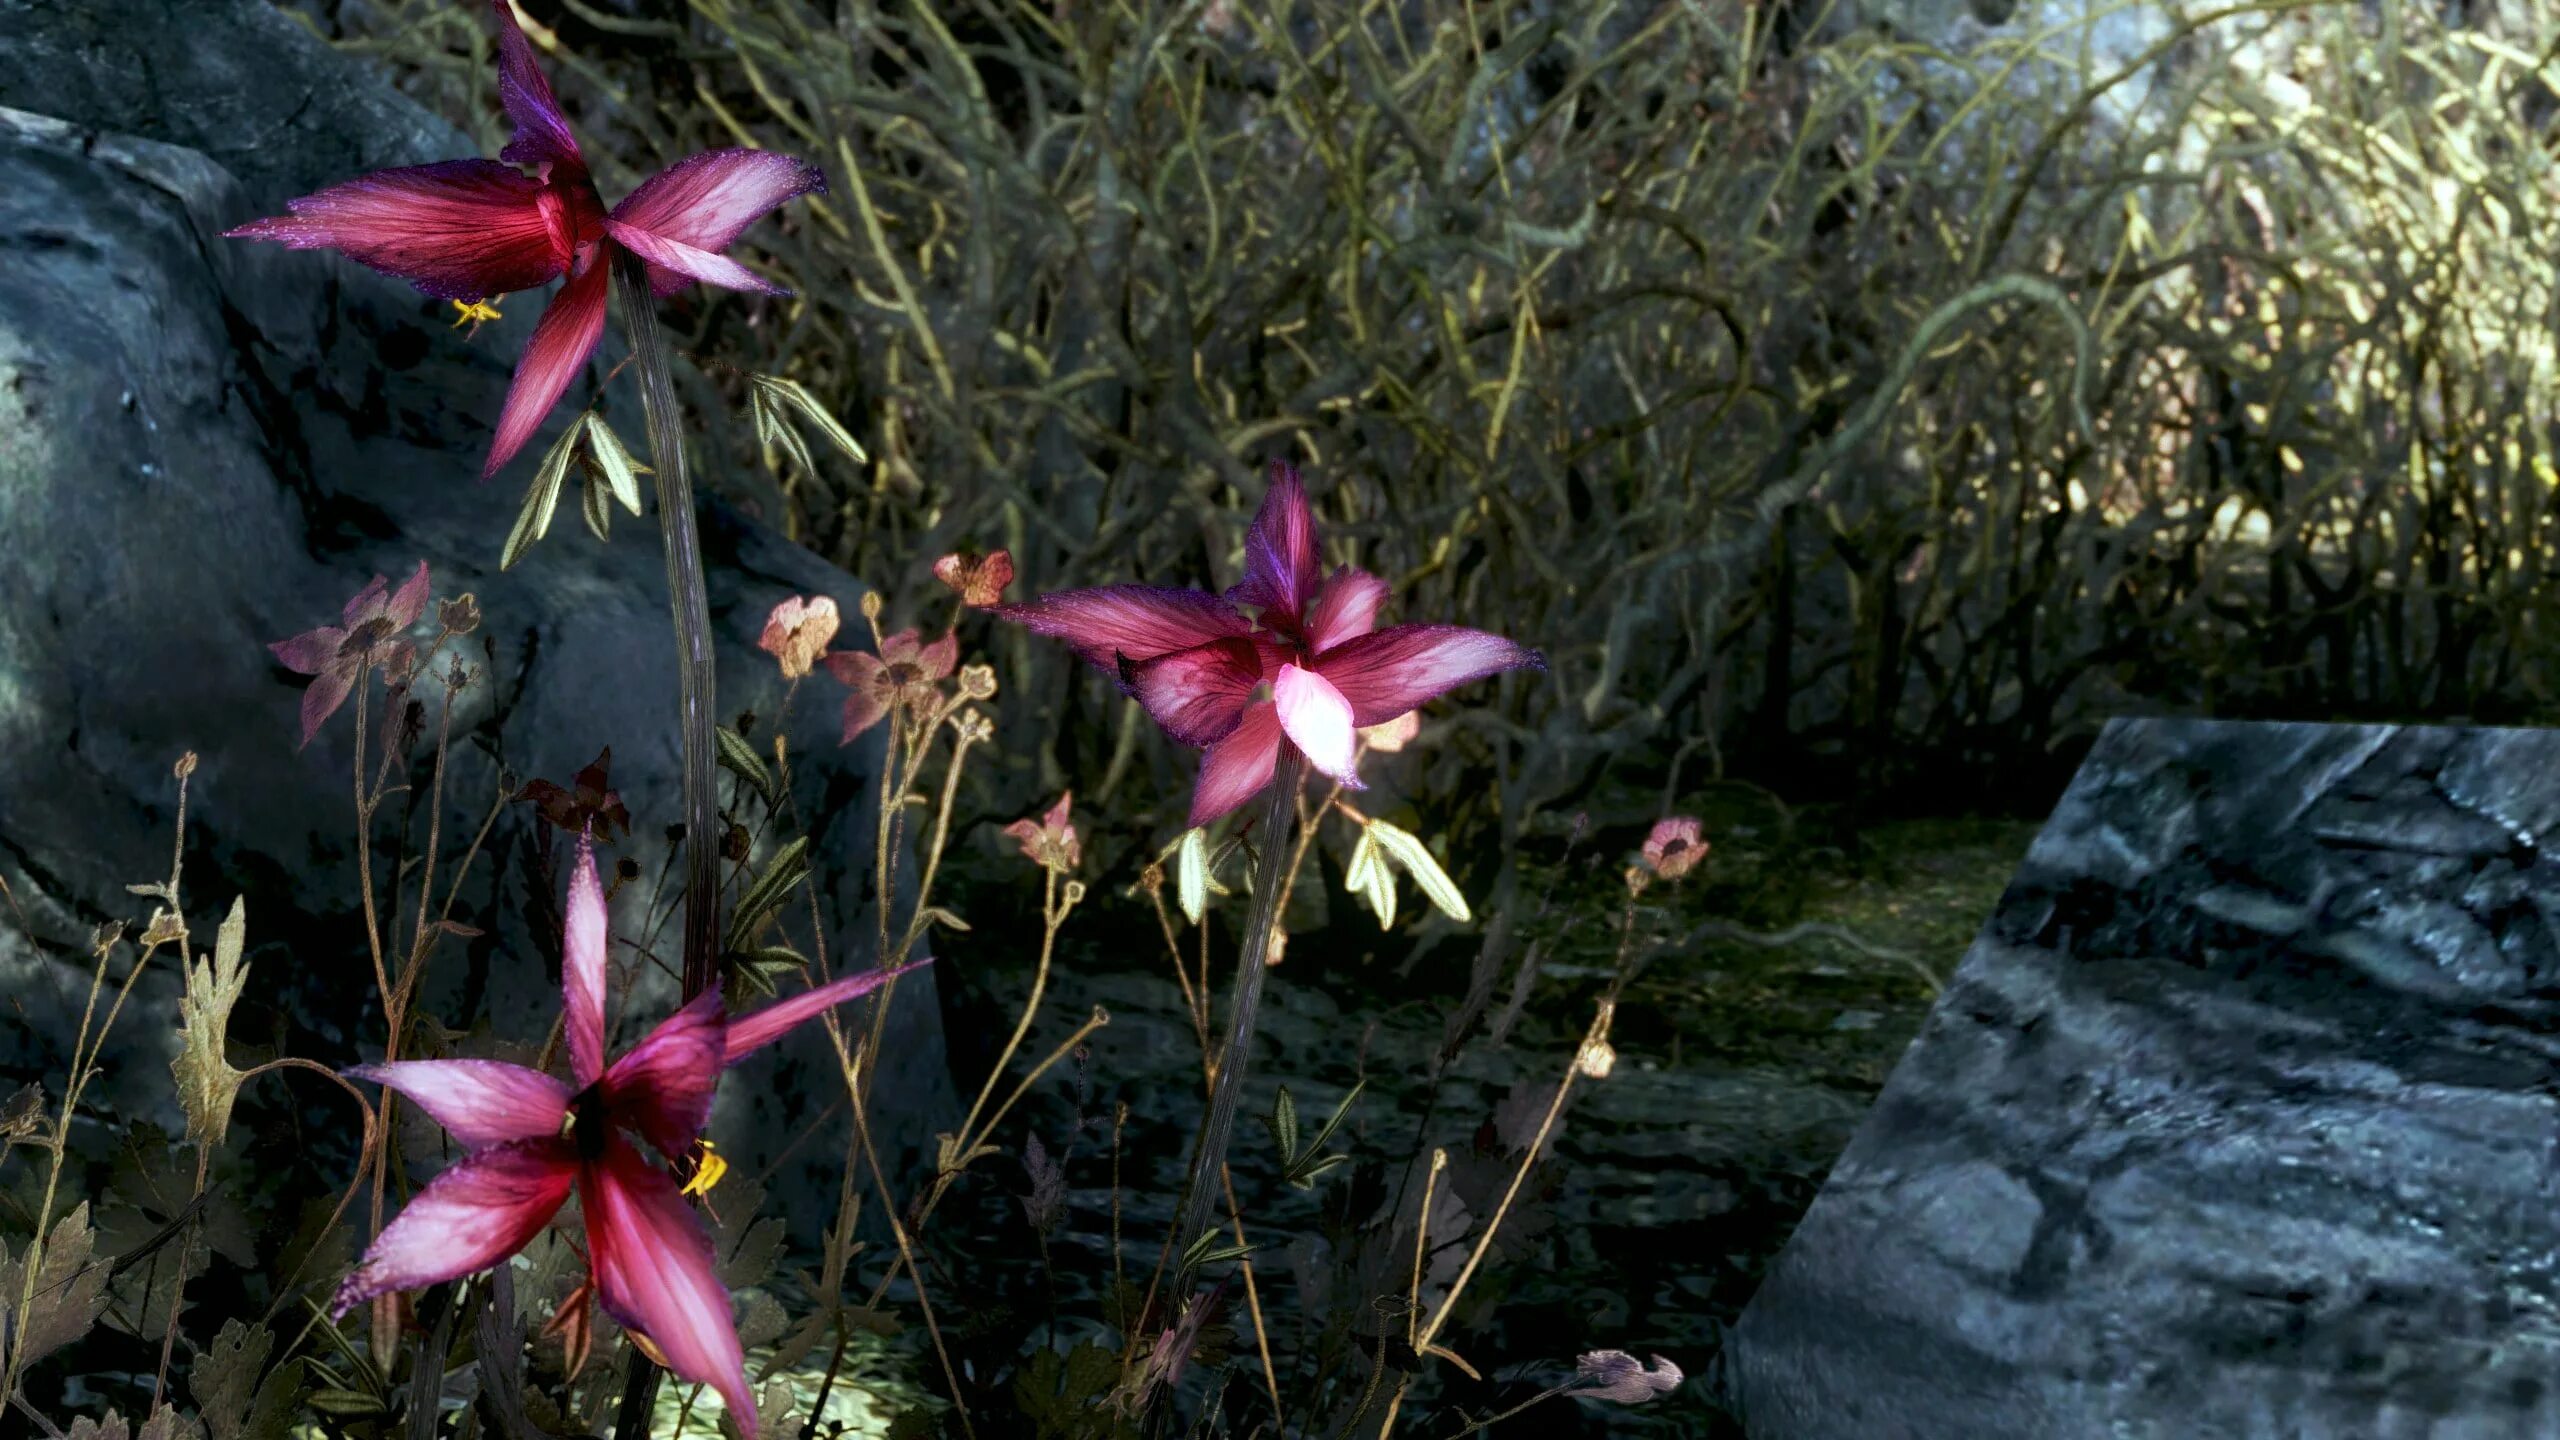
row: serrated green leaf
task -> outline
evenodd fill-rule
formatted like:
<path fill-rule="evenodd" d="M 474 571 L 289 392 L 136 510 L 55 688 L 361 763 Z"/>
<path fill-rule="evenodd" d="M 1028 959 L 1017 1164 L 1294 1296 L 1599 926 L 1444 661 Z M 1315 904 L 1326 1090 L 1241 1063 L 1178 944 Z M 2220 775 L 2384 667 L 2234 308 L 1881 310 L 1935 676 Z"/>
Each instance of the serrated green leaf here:
<path fill-rule="evenodd" d="M 585 427 L 574 424 L 566 428 L 542 458 L 513 527 L 503 545 L 500 560 L 501 571 L 512 567 L 530 548 L 547 534 L 572 462 L 579 450 Z"/>
<path fill-rule="evenodd" d="M 637 461 L 612 428 L 601 416 L 591 411 L 586 414 L 584 422 L 588 443 L 587 451 L 597 471 L 609 486 L 612 498 L 634 516 L 641 514 L 642 504 L 638 475 L 653 472 Z"/>
<path fill-rule="evenodd" d="M 857 463 L 867 463 L 870 457 L 852 433 L 799 380 L 780 377 L 763 377 L 773 392 L 796 409 L 830 441 Z"/>
<path fill-rule="evenodd" d="M 219 929 L 213 955 L 198 959 L 187 975 L 185 992 L 180 1002 L 181 1050 L 170 1066 L 187 1120 L 186 1136 L 190 1140 L 217 1147 L 224 1139 L 243 1074 L 228 1063 L 226 1047 L 229 1018 L 245 986 L 247 968 L 243 960 L 245 913 L 243 901 L 237 898 Z"/>
<path fill-rule="evenodd" d="M 12 1327 L 21 1367 L 85 1336 L 107 1306 L 108 1265 L 93 1262 L 96 1237 L 90 1223 L 90 1209 L 86 1201 L 55 1222 L 48 1238 L 40 1244 L 31 1238 L 19 1262 L 0 1266 L 0 1304 L 14 1309 L 25 1290 L 28 1267 L 35 1268 L 32 1302 Z"/>
<path fill-rule="evenodd" d="M 1472 920 L 1471 911 L 1464 897 L 1423 843 L 1415 836 L 1386 822 L 1373 820 L 1366 829 L 1437 907 L 1454 920 L 1464 923 Z"/>
<path fill-rule="evenodd" d="M 776 780 L 771 770 L 743 737 L 729 727 L 719 726 L 714 729 L 719 763 L 751 784 L 768 806 L 776 804 Z"/>
<path fill-rule="evenodd" d="M 286 1440 L 291 1435 L 299 1397 L 303 1361 L 291 1358 L 260 1380 L 274 1337 L 265 1327 L 227 1320 L 211 1347 L 200 1352 L 190 1368 L 188 1384 L 211 1440 Z"/>

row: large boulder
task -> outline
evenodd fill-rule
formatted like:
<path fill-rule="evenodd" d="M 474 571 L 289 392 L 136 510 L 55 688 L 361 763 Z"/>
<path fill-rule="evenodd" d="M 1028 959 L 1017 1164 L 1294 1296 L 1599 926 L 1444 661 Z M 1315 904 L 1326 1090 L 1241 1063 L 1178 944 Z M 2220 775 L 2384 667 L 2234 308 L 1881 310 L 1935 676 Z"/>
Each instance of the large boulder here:
<path fill-rule="evenodd" d="M 495 795 L 501 771 L 564 780 L 609 744 L 640 876 L 616 897 L 619 931 L 636 939 L 672 897 L 657 893 L 677 798 L 673 645 L 654 518 L 630 519 L 599 544 L 566 507 L 548 539 L 510 573 L 495 569 L 521 480 L 475 481 L 510 370 L 539 306 L 528 295 L 472 338 L 416 291 L 335 258 L 220 238 L 292 196 L 365 169 L 471 154 L 468 140 L 259 0 L 172 0 L 103 7 L 0 0 L 0 369 L 0 792 L 0 874 L 18 908 L 0 930 L 0 1077 L 60 1079 L 89 982 L 88 932 L 148 910 L 126 887 L 168 872 L 176 757 L 198 752 L 187 817 L 185 890 L 200 927 L 245 895 L 255 973 L 237 1031 L 339 1064 L 379 1053 L 383 1034 L 355 905 L 351 713 L 296 750 L 300 681 L 271 660 L 265 643 L 326 623 L 369 577 L 431 563 L 439 596 L 476 592 L 497 662 L 457 707 L 445 837 L 447 869 Z M 556 920 L 529 807 L 508 805 L 477 863 L 455 916 L 487 933 L 445 943 L 429 988 L 436 1014 L 538 1045 L 555 1010 Z M 846 1125 L 831 1051 L 812 1033 L 727 1087 L 712 1129 L 750 1173 L 781 1158 L 768 1183 L 804 1240 L 832 1213 Z M 703 519 L 724 715 L 780 712 L 780 677 L 752 644 L 767 608 L 788 593 L 830 593 L 850 610 L 859 584 L 770 531 L 714 503 Z M 813 837 L 831 962 L 870 964 L 867 886 L 878 748 L 837 749 L 823 702 L 810 697 L 792 714 L 798 818 Z M 933 982 L 901 987 L 874 1103 L 884 1138 L 911 1152 L 954 1111 Z M 176 971 L 164 961 L 140 978 L 93 1098 L 112 1112 L 173 1118 L 165 1061 L 175 1038 Z M 671 1002 L 662 972 L 647 964 L 620 1031 L 627 1037 Z"/>
<path fill-rule="evenodd" d="M 1973 1440 L 1977 1437 L 2513 1437 L 2560 1434 L 2560 1216 L 2553 1030 L 2560 1017 L 2559 735 L 2516 731 L 2119 720 L 2106 731 L 1738 1326 L 1729 1360 L 1754 1440 Z"/>

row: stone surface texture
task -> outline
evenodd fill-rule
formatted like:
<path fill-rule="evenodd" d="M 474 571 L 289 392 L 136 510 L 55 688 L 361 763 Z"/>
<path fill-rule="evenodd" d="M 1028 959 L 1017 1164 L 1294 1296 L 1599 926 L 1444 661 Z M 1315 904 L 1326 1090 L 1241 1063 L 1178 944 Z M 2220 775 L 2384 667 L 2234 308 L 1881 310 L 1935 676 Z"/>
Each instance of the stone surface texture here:
<path fill-rule="evenodd" d="M 2560 1033 L 2560 733 L 2143 720 L 2110 725 L 1736 1329 L 1729 1356 L 1733 1386 L 1754 1440 L 1975 1440 L 1979 1437 L 2263 1437 L 2278 1440 L 2491 1440 L 2560 1434 L 2560 1180 L 2555 1180 Z"/>

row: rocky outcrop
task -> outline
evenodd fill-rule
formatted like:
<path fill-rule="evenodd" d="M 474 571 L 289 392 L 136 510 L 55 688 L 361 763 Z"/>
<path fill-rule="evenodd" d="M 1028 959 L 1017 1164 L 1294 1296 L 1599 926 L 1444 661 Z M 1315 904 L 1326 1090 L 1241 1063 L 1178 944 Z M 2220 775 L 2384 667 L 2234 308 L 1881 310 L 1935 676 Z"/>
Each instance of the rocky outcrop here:
<path fill-rule="evenodd" d="M 2560 1343 L 2560 1103 L 2552 1081 L 2560 1007 L 2559 735 L 2515 731 L 2120 721 L 2110 726 L 1749 1308 L 1731 1343 L 1732 1376 L 1754 1440 L 1972 1440 L 1978 1436 L 2515 1437 L 2560 1433 L 2551 1358 Z"/>
<path fill-rule="evenodd" d="M 299 680 L 276 665 L 264 645 L 328 621 L 369 577 L 431 563 L 439 596 L 476 592 L 496 661 L 457 712 L 450 826 L 478 822 L 504 769 L 564 780 L 606 745 L 636 832 L 624 848 L 642 874 L 616 901 L 624 930 L 641 934 L 677 812 L 673 649 L 654 521 L 629 520 L 602 544 L 565 512 L 528 561 L 496 571 L 521 479 L 476 482 L 492 419 L 538 304 L 466 337 L 424 295 L 336 259 L 218 238 L 294 194 L 365 169 L 472 153 L 470 142 L 258 0 L 175 0 L 105 8 L 0 0 L 0 307 L 0 721 L 0 874 L 26 918 L 0 925 L 0 1076 L 60 1076 L 88 981 L 86 938 L 96 922 L 145 912 L 125 886 L 167 873 L 175 758 L 195 750 L 185 876 L 192 917 L 209 926 L 234 893 L 246 896 L 255 973 L 234 1032 L 341 1064 L 380 1050 L 380 1021 L 355 913 L 348 713 L 296 751 Z M 457 916 L 487 933 L 447 944 L 437 964 L 436 1013 L 538 1044 L 554 1005 L 524 806 L 500 819 Z M 732 1079 L 713 1129 L 751 1173 L 792 1147 L 771 1191 L 807 1238 L 833 1209 L 843 1117 L 792 1145 L 841 1092 L 822 1039 L 802 1034 L 778 1062 Z M 776 714 L 782 686 L 753 641 L 766 610 L 785 593 L 831 593 L 850 609 L 858 584 L 772 532 L 714 504 L 703 517 L 725 713 Z M 793 715 L 799 814 L 814 838 L 835 963 L 863 963 L 874 749 L 839 750 L 821 705 Z M 931 979 L 901 989 L 876 1108 L 900 1146 L 917 1146 L 952 1106 Z M 129 1113 L 165 1112 L 176 975 L 165 965 L 141 978 L 96 1100 Z M 631 1007 L 643 1021 L 666 999 L 655 983 Z"/>

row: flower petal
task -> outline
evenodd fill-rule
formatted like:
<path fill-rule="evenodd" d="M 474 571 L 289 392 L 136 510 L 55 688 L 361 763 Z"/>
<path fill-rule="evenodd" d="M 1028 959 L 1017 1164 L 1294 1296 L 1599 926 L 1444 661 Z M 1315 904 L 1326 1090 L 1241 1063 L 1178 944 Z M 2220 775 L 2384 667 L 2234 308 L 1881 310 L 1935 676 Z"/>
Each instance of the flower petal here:
<path fill-rule="evenodd" d="M 568 1087 L 547 1074 L 516 1065 L 486 1059 L 449 1059 L 356 1066 L 342 1072 L 349 1077 L 370 1080 L 407 1096 L 466 1148 L 477 1149 L 507 1142 L 559 1135 L 571 1095 Z"/>
<path fill-rule="evenodd" d="M 1374 630 L 1377 612 L 1390 591 L 1384 580 L 1353 567 L 1343 567 L 1329 577 L 1317 595 L 1306 620 L 1306 640 L 1311 650 L 1319 656 L 1325 651 Z"/>
<path fill-rule="evenodd" d="M 895 976 L 931 963 L 929 957 L 895 969 L 878 969 L 842 978 L 729 1020 L 726 1028 L 724 1065 L 732 1065 L 830 1007 L 863 995 Z"/>
<path fill-rule="evenodd" d="M 611 221 L 714 256 L 727 248 L 748 225 L 796 196 L 827 190 L 822 172 L 792 157 L 763 149 L 727 148 L 697 153 L 650 177 L 613 209 Z"/>
<path fill-rule="evenodd" d="M 555 178 L 584 178 L 588 170 L 561 109 L 508 0 L 492 0 L 499 17 L 497 40 L 499 68 L 498 88 L 503 107 L 514 125 L 513 137 L 500 154 L 501 160 L 520 165 L 550 165 Z"/>
<path fill-rule="evenodd" d="M 1453 626 L 1411 624 L 1394 626 L 1349 640 L 1315 657 L 1314 668 L 1349 702 L 1355 726 L 1370 726 L 1388 721 L 1464 683 L 1514 667 L 1545 668 L 1541 655 L 1499 635 Z"/>
<path fill-rule="evenodd" d="M 366 670 L 362 664 L 334 661 L 314 678 L 301 701 L 301 745 L 306 747 L 321 726 L 342 705 Z"/>
<path fill-rule="evenodd" d="M 322 626 L 267 646 L 280 664 L 300 674 L 319 675 L 334 665 L 347 633 L 343 628 Z"/>
<path fill-rule="evenodd" d="M 1320 577 L 1314 520 L 1296 470 L 1283 461 L 1273 461 L 1266 497 L 1245 538 L 1245 577 L 1228 595 L 1236 603 L 1261 609 L 1265 626 L 1291 632 L 1298 630 L 1306 607 L 1313 601 Z"/>
<path fill-rule="evenodd" d="M 930 643 L 924 645 L 917 651 L 916 659 L 926 680 L 938 681 L 949 677 L 956 663 L 958 650 L 955 630 Z"/>
<path fill-rule="evenodd" d="M 290 215 L 260 220 L 227 232 L 228 236 L 273 240 L 294 249 L 333 248 L 372 269 L 404 279 L 437 298 L 471 300 L 536 287 L 564 273 L 569 257 L 543 198 L 543 185 L 506 164 L 484 159 L 468 159 L 376 172 L 287 202 Z"/>
<path fill-rule="evenodd" d="M 688 1153 L 707 1122 L 724 1053 L 725 1014 L 719 990 L 708 990 L 661 1022 L 648 1036 L 614 1062 L 603 1076 L 601 1089 L 610 1123 L 634 1127 L 671 1161 Z"/>
<path fill-rule="evenodd" d="M 585 1168 L 583 1196 L 591 1263 L 600 1300 L 617 1321 L 646 1337 L 674 1376 L 689 1382 L 710 1384 L 719 1392 L 742 1436 L 755 1440 L 757 1415 L 747 1381 L 727 1288 L 718 1279 L 711 1239 L 668 1175 L 650 1166 L 636 1150 L 619 1141 L 608 1141 L 599 1159 Z"/>
<path fill-rule="evenodd" d="M 791 292 L 764 279 L 740 263 L 725 256 L 673 240 L 622 221 L 608 219 L 606 228 L 616 241 L 658 269 L 652 272 L 652 292 L 664 295 L 690 281 L 736 290 L 788 296 Z M 660 272 L 676 276 L 676 283 L 670 286 Z"/>
<path fill-rule="evenodd" d="M 1136 697 L 1166 733 L 1178 742 L 1197 747 L 1217 743 L 1234 730 L 1263 674 L 1260 653 L 1248 637 L 1228 637 L 1138 662 L 1124 660 L 1121 670 L 1123 688 Z"/>
<path fill-rule="evenodd" d="M 476 1151 L 448 1168 L 417 1194 L 373 1242 L 360 1265 L 342 1283 L 331 1306 L 333 1317 L 384 1292 L 416 1289 L 468 1275 L 500 1263 L 533 1239 L 558 1211 L 579 1171 L 570 1142 L 556 1136 L 511 1142 Z"/>
<path fill-rule="evenodd" d="M 890 699 L 884 691 L 869 685 L 859 685 L 849 693 L 843 705 L 840 744 L 848 744 L 879 723 L 888 712 Z"/>
<path fill-rule="evenodd" d="M 416 623 L 422 614 L 431 590 L 428 562 L 422 559 L 413 576 L 402 584 L 398 591 L 392 593 L 385 605 L 383 613 L 398 630 L 405 630 Z"/>
<path fill-rule="evenodd" d="M 502 410 L 483 478 L 493 475 L 527 443 L 596 348 L 604 327 L 611 247 L 600 246 L 585 265 L 552 297 L 524 351 Z"/>
<path fill-rule="evenodd" d="M 1251 627 L 1233 607 L 1215 595 L 1193 590 L 1124 584 L 1043 595 L 1028 603 L 990 607 L 991 613 L 1025 625 L 1037 634 L 1064 641 L 1085 661 L 1117 674 L 1121 655 L 1138 662 L 1221 638 L 1246 634 Z"/>
<path fill-rule="evenodd" d="M 1248 707 L 1232 734 L 1205 750 L 1188 820 L 1191 828 L 1201 828 L 1236 809 L 1271 784 L 1282 734 L 1274 704 L 1266 702 Z"/>
<path fill-rule="evenodd" d="M 1349 789 L 1363 788 L 1356 771 L 1356 741 L 1351 707 L 1339 691 L 1319 674 L 1292 664 L 1282 666 L 1274 682 L 1273 699 L 1281 727 L 1315 768 Z"/>
<path fill-rule="evenodd" d="M 605 998 L 608 966 L 609 916 L 589 839 L 581 835 L 567 898 L 563 945 L 564 1031 L 574 1077 L 580 1086 L 594 1084 L 604 1073 Z"/>
<path fill-rule="evenodd" d="M 342 606 L 342 626 L 348 630 L 356 629 L 381 615 L 388 593 L 388 578 L 378 573 Z"/>

